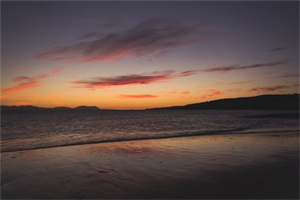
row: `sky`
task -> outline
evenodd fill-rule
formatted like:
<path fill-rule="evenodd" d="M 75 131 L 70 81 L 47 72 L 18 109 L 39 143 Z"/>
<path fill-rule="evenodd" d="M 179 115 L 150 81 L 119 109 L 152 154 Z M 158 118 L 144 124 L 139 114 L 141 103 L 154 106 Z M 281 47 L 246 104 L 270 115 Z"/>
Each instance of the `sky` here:
<path fill-rule="evenodd" d="M 138 1 L 126 2 L 77 1 L 29 2 L 5 2 L 1 1 L 1 105 L 31 105 L 43 107 L 56 107 L 61 106 L 76 107 L 80 105 L 95 106 L 105 109 L 140 109 L 188 104 L 226 98 L 254 96 L 266 94 L 278 94 L 299 93 L 299 2 L 276 1 L 250 2 L 234 1 L 228 2 L 184 1 L 164 2 L 155 1 L 149 2 Z"/>

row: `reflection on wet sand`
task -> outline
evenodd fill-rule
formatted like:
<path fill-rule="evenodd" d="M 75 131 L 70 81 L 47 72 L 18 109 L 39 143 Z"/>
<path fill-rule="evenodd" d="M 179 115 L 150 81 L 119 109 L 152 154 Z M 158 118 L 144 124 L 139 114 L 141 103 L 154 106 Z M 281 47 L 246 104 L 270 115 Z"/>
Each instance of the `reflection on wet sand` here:
<path fill-rule="evenodd" d="M 292 133 L 262 134 L 232 135 L 223 135 L 177 138 L 155 140 L 133 141 L 73 146 L 5 153 L 2 153 L 2 198 L 9 198 L 153 198 L 296 198 L 299 194 L 298 188 L 299 166 L 299 137 L 298 132 Z"/>

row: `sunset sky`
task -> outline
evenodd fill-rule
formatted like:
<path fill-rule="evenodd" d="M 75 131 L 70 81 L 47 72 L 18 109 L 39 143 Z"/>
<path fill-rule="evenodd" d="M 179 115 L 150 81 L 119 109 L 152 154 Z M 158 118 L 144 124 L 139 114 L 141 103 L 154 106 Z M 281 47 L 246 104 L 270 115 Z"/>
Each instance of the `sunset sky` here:
<path fill-rule="evenodd" d="M 107 109 L 139 109 L 177 105 L 182 105 L 216 99 L 267 94 L 299 93 L 299 2 L 243 2 L 239 1 L 233 2 L 116 2 L 75 2 L 28 2 L 1 2 L 1 105 L 32 105 L 44 107 L 91 105 Z"/>

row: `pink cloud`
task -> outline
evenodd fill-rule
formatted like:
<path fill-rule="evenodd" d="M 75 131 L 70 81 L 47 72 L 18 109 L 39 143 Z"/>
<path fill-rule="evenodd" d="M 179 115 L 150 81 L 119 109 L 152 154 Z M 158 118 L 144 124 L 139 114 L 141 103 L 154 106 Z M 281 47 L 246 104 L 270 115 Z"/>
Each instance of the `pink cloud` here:
<path fill-rule="evenodd" d="M 190 92 L 188 91 L 180 91 L 182 92 L 174 90 L 173 91 L 163 92 L 162 91 L 163 96 L 168 97 L 172 97 L 176 96 L 182 98 L 187 98 L 188 94 L 190 94 Z"/>
<path fill-rule="evenodd" d="M 189 94 L 191 93 L 188 91 L 184 91 L 182 92 L 180 93 L 182 94 L 186 94 L 184 95 Z"/>
<path fill-rule="evenodd" d="M 21 76 L 15 78 L 11 81 L 18 83 L 18 84 L 9 88 L 1 89 L 1 93 L 4 94 L 15 94 L 20 92 L 25 91 L 39 87 L 41 84 L 43 79 L 54 76 L 66 68 L 60 67 L 55 69 L 52 72 L 48 73 L 41 74 L 37 76 L 33 77 Z"/>
<path fill-rule="evenodd" d="M 0 95 L 0 97 L 1 99 L 10 97 L 7 95 Z"/>
<path fill-rule="evenodd" d="M 224 92 L 216 89 L 206 89 L 208 90 L 204 90 L 204 94 L 202 95 L 197 96 L 194 98 L 199 99 L 210 99 L 224 94 Z"/>
<path fill-rule="evenodd" d="M 3 89 L 1 90 L 2 94 L 13 94 L 28 90 L 38 87 L 40 83 L 39 78 L 35 77 L 27 77 L 23 76 L 25 77 L 17 77 L 14 79 L 12 80 L 15 82 L 21 82 L 17 85 L 9 88 Z"/>
<path fill-rule="evenodd" d="M 205 91 L 209 94 L 207 95 L 213 95 L 211 96 L 217 95 L 221 95 L 225 93 L 219 90 L 213 89 L 209 89 Z"/>
<path fill-rule="evenodd" d="M 182 91 L 181 93 L 180 91 L 180 95 L 179 98 L 184 99 L 188 99 L 192 98 L 192 94 L 191 96 L 189 91 Z"/>
<path fill-rule="evenodd" d="M 175 90 L 172 91 L 162 92 L 163 96 L 167 97 L 171 97 L 175 96 L 178 92 Z"/>
<path fill-rule="evenodd" d="M 121 98 L 129 98 L 133 99 L 131 98 L 137 99 L 152 98 L 156 98 L 159 96 L 147 94 L 132 95 L 129 95 L 123 94 L 118 96 Z"/>
<path fill-rule="evenodd" d="M 225 91 L 230 92 L 236 92 L 237 93 L 242 91 L 242 89 L 228 89 Z"/>
<path fill-rule="evenodd" d="M 69 67 L 59 67 L 55 69 L 52 71 L 52 74 L 55 75 L 59 73 L 68 68 Z"/>
<path fill-rule="evenodd" d="M 64 60 L 76 62 L 116 62 L 125 59 L 144 56 L 145 55 L 158 52 L 162 54 L 176 48 L 187 45 L 193 44 L 202 40 L 203 24 L 198 24 L 180 23 L 178 20 L 148 19 L 137 25 L 126 30 L 111 32 L 106 34 L 88 33 L 84 38 L 84 40 L 80 40 L 73 43 L 73 44 L 55 47 L 39 54 L 36 57 L 40 59 L 57 60 Z"/>
<path fill-rule="evenodd" d="M 84 80 L 74 81 L 74 87 L 79 88 L 101 89 L 103 89 L 109 87 L 119 86 L 132 85 L 144 85 L 156 83 L 165 82 L 176 78 L 189 76 L 194 74 L 193 73 L 189 73 L 189 74 L 183 72 L 179 73 L 175 73 L 174 71 L 170 70 L 166 71 L 155 71 L 151 73 L 139 74 L 135 74 L 122 76 L 110 77 L 99 77 L 93 78 L 89 80 Z"/>
<path fill-rule="evenodd" d="M 75 88 L 89 88 L 93 90 L 98 89 L 102 89 L 108 87 L 118 86 L 131 85 L 144 85 L 149 84 L 169 81 L 169 80 L 181 77 L 185 77 L 193 75 L 198 74 L 209 72 L 225 72 L 235 70 L 242 70 L 254 68 L 267 67 L 275 66 L 284 64 L 289 63 L 286 61 L 279 61 L 275 62 L 263 63 L 241 66 L 235 66 L 223 67 L 213 68 L 201 70 L 189 70 L 177 73 L 171 70 L 167 71 L 156 71 L 151 73 L 145 74 L 135 74 L 122 76 L 110 77 L 97 77 L 85 80 L 81 80 L 73 81 Z M 252 79 L 247 81 L 243 81 L 227 83 L 230 84 L 244 84 L 249 83 L 254 81 Z M 222 84 L 220 81 L 218 84 Z"/>

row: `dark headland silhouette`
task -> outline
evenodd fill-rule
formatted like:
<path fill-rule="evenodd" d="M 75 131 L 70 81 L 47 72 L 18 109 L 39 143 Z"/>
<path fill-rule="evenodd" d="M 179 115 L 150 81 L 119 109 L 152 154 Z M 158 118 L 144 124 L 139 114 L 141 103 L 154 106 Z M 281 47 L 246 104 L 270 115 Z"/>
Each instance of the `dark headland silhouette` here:
<path fill-rule="evenodd" d="M 265 95 L 250 97 L 231 98 L 215 100 L 201 103 L 190 104 L 182 106 L 177 106 L 149 109 L 152 110 L 162 109 L 177 110 L 198 110 L 205 109 L 228 110 L 299 110 L 299 94 L 286 94 L 282 95 Z"/>
<path fill-rule="evenodd" d="M 250 97 L 231 98 L 215 100 L 201 103 L 190 104 L 182 106 L 177 106 L 157 108 L 145 109 L 148 110 L 204 110 L 208 109 L 225 110 L 299 110 L 299 94 L 285 94 L 283 95 L 265 95 Z M 95 106 L 79 106 L 75 108 L 63 107 L 45 108 L 28 105 L 24 106 L 6 106 L 1 106 L 1 111 L 103 111 L 108 109 L 100 109 Z"/>

